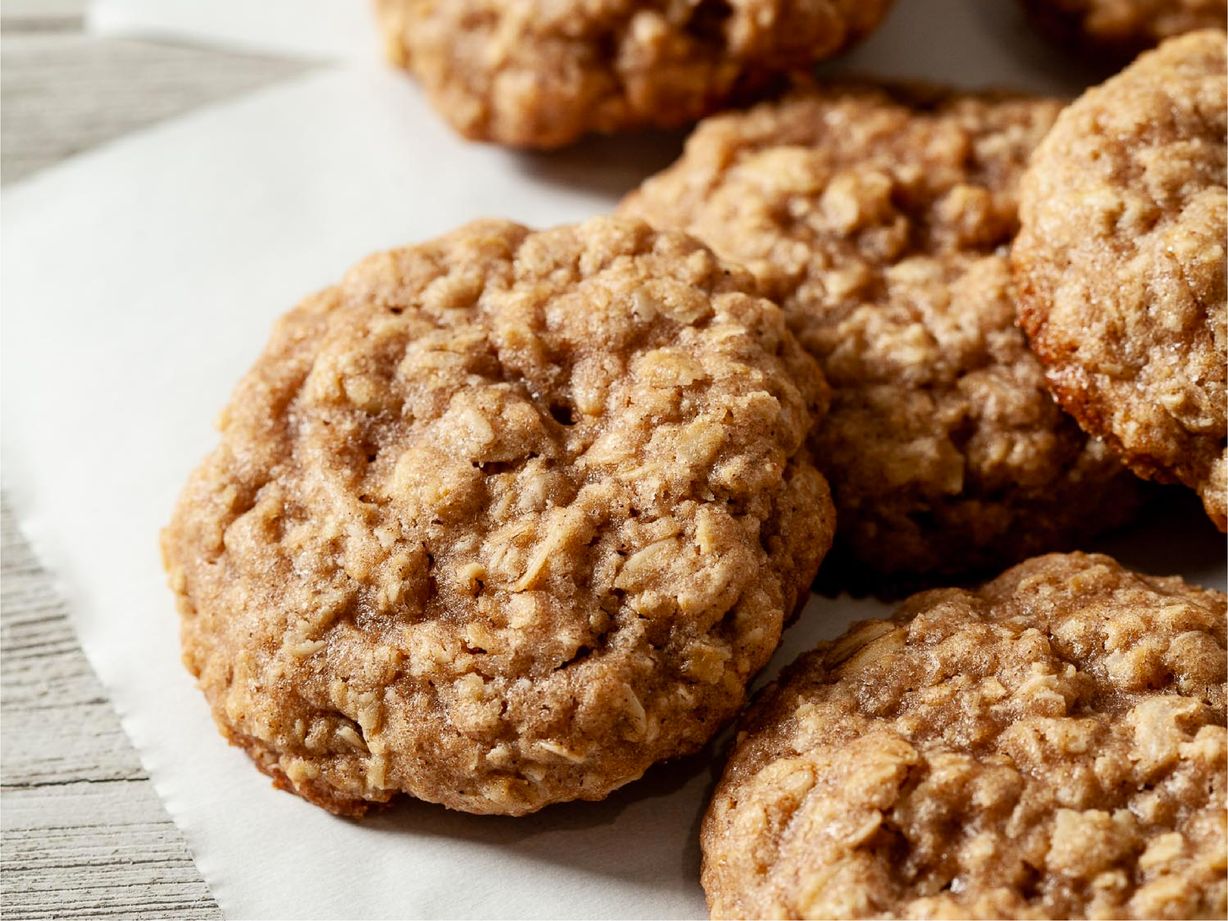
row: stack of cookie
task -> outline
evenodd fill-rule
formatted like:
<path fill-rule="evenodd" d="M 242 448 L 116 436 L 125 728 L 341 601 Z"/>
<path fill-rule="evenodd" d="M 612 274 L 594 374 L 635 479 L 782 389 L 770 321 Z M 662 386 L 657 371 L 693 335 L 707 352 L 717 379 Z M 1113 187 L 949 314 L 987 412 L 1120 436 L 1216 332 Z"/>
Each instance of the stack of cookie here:
<path fill-rule="evenodd" d="M 600 799 L 660 761 L 700 750 L 740 709 L 823 563 L 827 584 L 879 593 L 1005 572 L 980 587 L 928 590 L 801 658 L 748 709 L 703 824 L 703 882 L 714 917 L 1222 917 L 1227 906 L 1225 594 L 1131 572 L 1106 556 L 1062 552 L 1133 516 L 1148 478 L 1192 487 L 1221 531 L 1228 525 L 1225 33 L 1205 30 L 1171 39 L 1075 102 L 868 84 L 822 85 L 797 76 L 772 100 L 701 122 L 678 162 L 625 198 L 617 215 L 541 232 L 494 219 L 369 259 L 286 315 L 223 415 L 221 445 L 190 478 L 162 543 L 182 615 L 183 650 L 222 731 L 280 785 L 333 812 L 355 816 L 402 793 L 469 812 L 522 815 L 559 801 Z M 777 81 L 873 29 L 888 2 L 593 2 L 582 17 L 546 3 L 381 1 L 390 41 L 463 133 L 510 144 L 554 147 L 589 132 L 685 122 Z"/>

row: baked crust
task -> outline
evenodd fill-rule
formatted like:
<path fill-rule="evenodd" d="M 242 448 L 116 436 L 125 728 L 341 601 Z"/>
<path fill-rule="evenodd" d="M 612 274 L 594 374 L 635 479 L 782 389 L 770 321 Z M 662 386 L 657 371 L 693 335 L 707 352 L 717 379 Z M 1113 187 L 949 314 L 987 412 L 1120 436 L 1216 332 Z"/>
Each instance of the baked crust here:
<path fill-rule="evenodd" d="M 936 590 L 910 598 L 891 620 L 866 621 L 802 657 L 750 707 L 702 825 L 703 882 L 714 918 L 974 917 L 979 918 L 1223 918 L 1226 910 L 1225 757 L 1225 595 L 1173 579 L 1139 575 L 1103 556 L 1074 554 L 1032 558 L 976 591 Z"/>
<path fill-rule="evenodd" d="M 811 439 L 814 456 L 832 485 L 840 521 L 837 544 L 852 565 L 900 578 L 996 569 L 1036 553 L 1069 546 L 1125 520 L 1136 507 L 1137 484 L 1102 443 L 1087 438 L 1047 393 L 1043 372 L 1019 330 L 1006 250 L 1016 230 L 1016 187 L 1028 157 L 1061 109 L 1057 101 L 996 95 L 968 95 L 916 87 L 804 86 L 780 101 L 708 119 L 697 128 L 679 161 L 625 200 L 621 211 L 694 233 L 725 257 L 748 267 L 786 312 L 791 329 L 820 362 L 833 389 L 832 408 Z"/>
<path fill-rule="evenodd" d="M 683 234 L 654 232 L 640 222 L 602 219 L 539 233 L 498 220 L 477 222 L 432 242 L 373 256 L 286 316 L 221 418 L 221 444 L 189 480 L 163 538 L 164 560 L 182 612 L 183 653 L 224 733 L 282 786 L 336 813 L 357 814 L 402 792 L 467 812 L 523 814 L 559 800 L 600 799 L 657 761 L 697 750 L 743 704 L 746 683 L 774 652 L 784 620 L 802 603 L 835 526 L 826 484 L 805 453 L 804 436 L 827 400 L 820 371 L 787 331 L 780 308 L 758 296 L 753 280 Z"/>
<path fill-rule="evenodd" d="M 1069 106 L 1037 151 L 1022 184 L 1022 229 L 1013 247 L 1012 261 L 1020 293 L 1019 318 L 1060 402 L 1087 431 L 1109 442 L 1140 475 L 1166 482 L 1179 481 L 1197 490 L 1211 519 L 1224 531 L 1228 523 L 1228 310 L 1225 282 L 1225 240 L 1228 235 L 1228 191 L 1225 187 L 1228 98 L 1224 32 L 1206 31 L 1171 40 Z"/>
<path fill-rule="evenodd" d="M 565 145 L 588 133 L 682 126 L 730 102 L 763 92 L 789 70 L 802 70 L 857 41 L 881 22 L 892 0 L 681 0 L 588 0 L 584 4 L 502 0 L 376 0 L 390 59 L 413 72 L 422 82 L 439 112 L 464 136 L 521 147 L 550 148 Z"/>

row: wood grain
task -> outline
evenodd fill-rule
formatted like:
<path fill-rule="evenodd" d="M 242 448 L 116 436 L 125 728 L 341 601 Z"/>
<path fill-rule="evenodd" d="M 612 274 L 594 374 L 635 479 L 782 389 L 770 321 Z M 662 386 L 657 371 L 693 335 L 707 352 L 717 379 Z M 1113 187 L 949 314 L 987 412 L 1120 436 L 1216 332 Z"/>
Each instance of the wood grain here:
<path fill-rule="evenodd" d="M 180 834 L 164 810 L 80 648 L 52 580 L 21 537 L 7 502 L 0 505 L 0 917 L 11 918 L 114 917 L 141 919 L 222 917 Z M 6 0 L 0 24 L 0 178 L 6 184 L 146 125 L 301 73 L 304 63 L 181 46 L 89 37 L 81 31 L 84 0 Z"/>
<path fill-rule="evenodd" d="M 177 829 L 167 816 L 79 646 L 51 581 L 18 532 L 7 502 L 0 510 L 2 569 L 0 576 L 0 730 L 3 734 L 0 801 L 0 910 L 5 918 L 102 917 L 157 918 L 215 918 L 221 916 Z"/>
<path fill-rule="evenodd" d="M 64 18 L 24 20 L 37 28 L 23 28 L 6 15 L 0 41 L 3 79 L 0 83 L 0 179 L 9 183 L 63 159 L 169 117 L 261 87 L 303 72 L 308 64 L 190 47 L 91 37 L 80 32 L 80 19 Z"/>

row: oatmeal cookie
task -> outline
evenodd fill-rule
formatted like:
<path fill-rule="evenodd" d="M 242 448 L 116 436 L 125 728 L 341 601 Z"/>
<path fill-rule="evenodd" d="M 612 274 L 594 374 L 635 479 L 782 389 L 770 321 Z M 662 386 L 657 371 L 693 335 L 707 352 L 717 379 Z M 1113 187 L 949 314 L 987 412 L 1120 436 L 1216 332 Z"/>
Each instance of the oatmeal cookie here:
<path fill-rule="evenodd" d="M 892 0 L 588 0 L 582 4 L 504 0 L 376 0 L 391 59 L 416 74 L 444 117 L 464 136 L 524 147 L 553 149 L 589 133 L 684 125 L 732 100 L 761 92 L 786 73 L 835 54 L 873 29 L 886 14 Z"/>
<path fill-rule="evenodd" d="M 1201 29 L 1223 28 L 1228 20 L 1228 2 L 1224 0 L 1024 0 L 1025 6 L 1044 30 L 1070 44 L 1085 46 L 1118 58 L 1127 58 L 1168 38 Z"/>
<path fill-rule="evenodd" d="M 820 371 L 787 331 L 780 308 L 756 295 L 753 279 L 681 233 L 656 233 L 640 222 L 601 219 L 540 233 L 497 220 L 475 223 L 433 242 L 373 256 L 286 316 L 221 418 L 221 445 L 190 478 L 162 540 L 165 563 L 182 612 L 183 651 L 222 732 L 282 786 L 336 813 L 356 814 L 401 792 L 468 812 L 522 814 L 564 799 L 600 799 L 659 760 L 696 750 L 741 706 L 746 682 L 768 660 L 830 542 L 834 521 L 825 481 L 805 455 L 804 436 L 827 398 Z"/>
<path fill-rule="evenodd" d="M 1020 293 L 1020 321 L 1059 401 L 1091 433 L 1111 444 L 1139 474 L 1162 481 L 1179 481 L 1197 490 L 1210 517 L 1223 531 L 1228 523 L 1228 306 L 1225 283 L 1225 238 L 1228 233 L 1228 194 L 1225 184 L 1228 99 L 1224 32 L 1206 31 L 1171 40 L 1068 107 L 1037 151 L 1021 186 L 1021 230 L 1011 256 Z"/>
<path fill-rule="evenodd" d="M 702 825 L 703 881 L 714 918 L 1163 918 L 1224 917 L 1226 908 L 1225 761 L 1225 597 L 1222 593 L 1131 572 L 1104 555 L 1053 555 L 1028 560 L 976 591 L 934 590 L 910 598 L 892 620 L 866 621 L 797 660 L 750 708 Z"/>
<path fill-rule="evenodd" d="M 693 232 L 725 257 L 749 267 L 787 314 L 790 326 L 821 363 L 833 391 L 831 411 L 812 439 L 816 461 L 831 483 L 839 515 L 838 545 L 859 564 L 877 573 L 929 574 L 991 568 L 1065 545 L 1124 519 L 1133 509 L 1136 485 L 1103 444 L 1088 438 L 1059 410 L 1046 390 L 1042 369 L 1018 329 L 1005 249 L 1016 231 L 1016 184 L 1033 147 L 1049 128 L 1061 106 L 1050 100 L 951 94 L 914 88 L 804 87 L 781 101 L 709 119 L 693 134 L 680 161 L 624 201 L 622 211 Z"/>

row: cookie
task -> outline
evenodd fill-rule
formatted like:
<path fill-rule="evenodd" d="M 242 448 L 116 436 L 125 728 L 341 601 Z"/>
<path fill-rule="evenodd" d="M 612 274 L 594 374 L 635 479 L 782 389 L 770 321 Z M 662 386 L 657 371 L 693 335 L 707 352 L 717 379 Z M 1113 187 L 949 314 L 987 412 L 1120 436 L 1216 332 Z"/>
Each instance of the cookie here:
<path fill-rule="evenodd" d="M 1042 369 L 1018 330 L 1006 249 L 1017 228 L 1016 187 L 1029 155 L 1060 110 L 1056 101 L 899 88 L 809 86 L 777 102 L 705 120 L 690 139 L 682 159 L 625 200 L 622 211 L 693 232 L 725 257 L 749 267 L 787 314 L 790 326 L 823 366 L 833 393 L 831 409 L 812 441 L 816 461 L 831 483 L 840 521 L 837 544 L 851 564 L 902 578 L 992 568 L 1065 545 L 1122 521 L 1133 510 L 1136 485 L 1101 442 L 1088 438 L 1059 410 L 1046 390 Z"/>
<path fill-rule="evenodd" d="M 501 0 L 376 0 L 391 59 L 416 74 L 440 112 L 463 136 L 521 147 L 554 149 L 589 133 L 685 125 L 731 101 L 762 92 L 787 71 L 807 68 L 815 61 L 833 55 L 871 31 L 885 15 L 892 0 L 741 0 L 735 4 L 714 0 L 599 0 L 578 4 Z"/>
<path fill-rule="evenodd" d="M 703 881 L 714 918 L 1223 918 L 1226 910 L 1225 757 L 1225 595 L 1171 579 L 1139 575 L 1103 555 L 1052 555 L 1028 560 L 976 591 L 935 590 L 909 598 L 893 619 L 864 622 L 800 658 L 751 707 L 702 825 Z"/>
<path fill-rule="evenodd" d="M 221 418 L 221 444 L 190 478 L 163 538 L 164 559 L 182 614 L 183 653 L 224 733 L 282 786 L 335 813 L 356 814 L 401 792 L 468 812 L 519 815 L 562 800 L 600 799 L 659 760 L 697 750 L 741 706 L 747 680 L 768 660 L 830 542 L 834 522 L 826 484 L 804 453 L 804 436 L 827 398 L 820 371 L 787 331 L 780 308 L 757 295 L 752 278 L 680 233 L 656 233 L 640 222 L 600 219 L 540 233 L 498 220 L 474 223 L 432 242 L 374 256 L 285 316 Z"/>
<path fill-rule="evenodd" d="M 1228 310 L 1225 285 L 1228 196 L 1225 185 L 1228 98 L 1224 32 L 1206 31 L 1171 40 L 1068 107 L 1037 151 L 1021 186 L 1021 231 L 1011 254 L 1020 293 L 1020 321 L 1060 403 L 1091 433 L 1112 445 L 1138 474 L 1161 481 L 1179 481 L 1198 491 L 1209 516 L 1223 531 L 1228 523 Z"/>
<path fill-rule="evenodd" d="M 1223 0 L 1024 0 L 1025 6 L 1043 29 L 1068 44 L 1083 46 L 1104 53 L 1110 57 L 1127 58 L 1168 38 L 1201 29 L 1223 28 L 1228 18 L 1228 3 Z"/>

